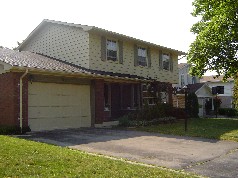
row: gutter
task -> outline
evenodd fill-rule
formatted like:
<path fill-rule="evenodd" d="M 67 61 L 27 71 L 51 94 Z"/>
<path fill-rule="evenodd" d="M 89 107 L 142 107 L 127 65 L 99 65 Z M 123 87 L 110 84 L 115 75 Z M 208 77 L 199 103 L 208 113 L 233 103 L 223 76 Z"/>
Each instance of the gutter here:
<path fill-rule="evenodd" d="M 132 78 L 128 78 L 116 76 L 110 76 L 102 74 L 91 74 L 75 72 L 71 72 L 59 71 L 46 69 L 28 68 L 30 67 L 26 68 L 31 71 L 31 74 L 51 75 L 53 74 L 55 76 L 60 76 L 75 77 L 79 77 L 95 79 L 110 79 L 130 81 L 139 81 L 143 82 L 154 81 L 154 79 L 146 79 Z M 27 69 L 25 68 L 27 67 L 14 67 L 10 70 L 13 72 L 21 72 Z"/>
<path fill-rule="evenodd" d="M 20 124 L 21 134 L 22 132 L 23 124 L 22 119 L 23 121 L 23 82 L 22 82 L 24 77 L 27 75 L 28 71 L 28 70 L 27 68 L 25 72 L 20 78 L 20 114 L 19 114 L 20 116 L 19 121 L 20 119 Z"/>

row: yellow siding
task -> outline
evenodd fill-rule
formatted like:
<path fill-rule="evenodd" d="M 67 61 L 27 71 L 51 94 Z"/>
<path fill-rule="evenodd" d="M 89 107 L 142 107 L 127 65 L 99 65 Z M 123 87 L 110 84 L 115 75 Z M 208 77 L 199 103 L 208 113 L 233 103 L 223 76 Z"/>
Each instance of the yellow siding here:
<path fill-rule="evenodd" d="M 85 67 L 89 67 L 89 50 L 88 32 L 85 32 L 83 29 L 71 26 L 68 26 L 50 23 L 42 28 L 44 29 L 39 30 L 37 34 L 28 41 L 21 49 L 24 51 L 29 51 L 38 53 L 42 54 L 59 59 L 64 60 L 71 63 Z"/>
<path fill-rule="evenodd" d="M 1 75 L 4 71 L 4 66 L 0 64 L 0 73 Z"/>
<path fill-rule="evenodd" d="M 90 69 L 92 69 L 112 72 L 119 73 L 136 75 L 144 77 L 150 77 L 158 81 L 164 82 L 177 83 L 178 81 L 178 56 L 175 54 L 172 55 L 173 59 L 173 72 L 159 69 L 159 50 L 162 50 L 154 47 L 150 47 L 151 53 L 151 67 L 134 66 L 134 47 L 135 43 L 128 41 L 123 41 L 123 64 L 119 64 L 119 62 L 117 61 L 102 61 L 101 58 L 101 39 L 100 35 L 90 33 L 89 37 L 90 61 Z M 164 51 L 162 52 L 166 52 L 170 53 L 170 51 Z M 136 45 L 140 45 L 142 44 L 138 44 Z M 150 46 L 146 46 L 144 47 L 148 47 Z"/>

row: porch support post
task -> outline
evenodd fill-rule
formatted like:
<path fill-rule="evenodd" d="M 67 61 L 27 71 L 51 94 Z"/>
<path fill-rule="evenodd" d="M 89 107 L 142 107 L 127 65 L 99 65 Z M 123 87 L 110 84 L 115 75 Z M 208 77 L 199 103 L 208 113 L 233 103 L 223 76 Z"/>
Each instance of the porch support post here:
<path fill-rule="evenodd" d="M 104 80 L 102 79 L 98 79 L 96 80 L 95 81 L 95 124 L 102 124 L 104 119 Z"/>
<path fill-rule="evenodd" d="M 140 110 L 142 107 L 142 96 L 141 87 L 141 83 L 137 84 L 137 89 L 138 97 L 137 95 L 138 99 L 138 109 Z"/>
<path fill-rule="evenodd" d="M 173 105 L 173 100 L 172 95 L 173 91 L 172 84 L 168 83 L 167 86 L 168 86 L 168 90 L 167 93 L 168 91 L 169 100 L 169 104 Z"/>

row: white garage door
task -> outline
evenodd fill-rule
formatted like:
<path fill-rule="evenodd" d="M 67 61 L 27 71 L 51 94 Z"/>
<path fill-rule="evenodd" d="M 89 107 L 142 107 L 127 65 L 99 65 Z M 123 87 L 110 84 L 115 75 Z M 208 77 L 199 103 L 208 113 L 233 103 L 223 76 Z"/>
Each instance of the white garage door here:
<path fill-rule="evenodd" d="M 29 125 L 32 131 L 38 131 L 60 129 L 72 128 L 87 127 L 91 127 L 90 100 L 90 85 L 80 85 L 62 84 L 46 83 L 34 82 L 29 84 L 28 94 L 28 117 Z"/>

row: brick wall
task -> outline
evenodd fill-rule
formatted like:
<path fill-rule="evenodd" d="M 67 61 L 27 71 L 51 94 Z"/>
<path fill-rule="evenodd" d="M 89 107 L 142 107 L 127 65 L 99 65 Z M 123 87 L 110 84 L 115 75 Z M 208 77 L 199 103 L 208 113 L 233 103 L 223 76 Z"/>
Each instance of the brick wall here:
<path fill-rule="evenodd" d="M 0 75 L 0 125 L 5 126 L 19 126 L 19 119 L 18 121 L 20 109 L 19 105 L 20 101 L 19 102 L 20 97 L 19 92 L 20 88 L 19 86 L 20 76 L 24 73 L 6 73 Z M 23 127 L 29 126 L 28 125 L 28 81 L 26 76 L 23 81 Z"/>

